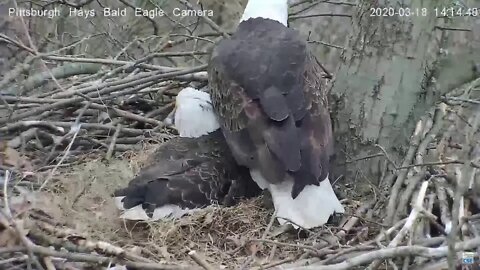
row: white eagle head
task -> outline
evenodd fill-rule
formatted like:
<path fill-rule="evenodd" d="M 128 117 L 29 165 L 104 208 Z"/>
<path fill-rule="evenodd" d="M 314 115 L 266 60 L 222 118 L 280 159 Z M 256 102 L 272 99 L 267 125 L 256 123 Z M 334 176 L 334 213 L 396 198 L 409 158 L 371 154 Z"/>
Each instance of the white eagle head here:
<path fill-rule="evenodd" d="M 240 22 L 245 21 L 251 18 L 256 18 L 260 17 L 262 18 L 274 20 L 279 22 L 286 26 L 288 25 L 288 0 L 249 0 L 247 4 L 241 19 Z"/>
<path fill-rule="evenodd" d="M 210 97 L 208 93 L 189 87 L 188 87 L 181 90 L 177 95 L 174 110 L 169 114 L 165 120 L 165 124 L 173 124 L 179 133 L 180 137 L 185 137 L 196 138 L 211 133 L 220 127 L 213 109 Z"/>

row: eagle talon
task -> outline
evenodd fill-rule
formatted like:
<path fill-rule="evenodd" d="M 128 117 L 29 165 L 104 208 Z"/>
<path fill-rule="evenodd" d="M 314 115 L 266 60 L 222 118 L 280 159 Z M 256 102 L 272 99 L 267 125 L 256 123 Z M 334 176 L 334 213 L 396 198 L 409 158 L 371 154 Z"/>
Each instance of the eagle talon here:
<path fill-rule="evenodd" d="M 334 212 L 329 218 L 326 224 L 329 225 L 338 226 L 340 223 L 344 215 L 343 213 L 338 213 Z"/>
<path fill-rule="evenodd" d="M 274 209 L 274 205 L 273 200 L 271 193 L 267 190 L 263 190 L 261 193 L 261 198 L 262 206 L 267 209 Z"/>

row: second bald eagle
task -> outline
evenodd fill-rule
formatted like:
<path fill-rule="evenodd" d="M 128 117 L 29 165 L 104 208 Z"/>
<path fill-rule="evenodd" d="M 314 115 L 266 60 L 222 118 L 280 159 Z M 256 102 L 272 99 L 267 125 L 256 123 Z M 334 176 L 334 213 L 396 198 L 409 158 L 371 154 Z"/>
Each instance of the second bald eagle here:
<path fill-rule="evenodd" d="M 213 106 L 230 149 L 238 163 L 249 168 L 252 177 L 259 186 L 270 191 L 280 223 L 290 222 L 304 228 L 310 228 L 324 225 L 332 214 L 345 212 L 336 196 L 329 181 L 329 159 L 333 152 L 332 130 L 325 87 L 322 82 L 320 66 L 307 48 L 307 44 L 296 31 L 287 27 L 288 9 L 287 0 L 249 0 L 238 28 L 231 38 L 223 40 L 214 48 L 209 67 L 209 81 Z"/>

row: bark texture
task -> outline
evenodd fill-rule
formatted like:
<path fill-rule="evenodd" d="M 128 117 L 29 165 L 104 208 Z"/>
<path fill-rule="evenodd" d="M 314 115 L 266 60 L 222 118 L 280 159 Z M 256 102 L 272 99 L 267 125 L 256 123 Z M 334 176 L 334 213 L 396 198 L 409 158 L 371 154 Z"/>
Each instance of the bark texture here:
<path fill-rule="evenodd" d="M 372 1 L 366 0 L 360 2 L 352 20 L 352 31 L 341 57 L 341 61 L 331 88 L 331 103 L 337 153 L 335 176 L 344 175 L 345 182 L 351 182 L 355 179 L 365 178 L 371 183 L 376 183 L 387 173 L 385 156 L 364 159 L 364 157 L 386 152 L 391 160 L 399 165 L 410 143 L 409 141 L 417 121 L 448 91 L 474 78 L 478 74 L 474 67 L 479 57 L 472 52 L 466 51 L 461 55 L 447 55 L 443 47 L 448 42 L 448 33 L 434 30 L 441 19 L 437 18 L 435 8 L 446 7 L 449 1 L 437 0 L 416 0 L 404 1 L 404 7 L 409 7 L 411 11 L 421 13 L 417 16 L 371 16 L 371 8 L 380 7 L 392 8 L 397 11 L 401 8 L 396 1 Z M 392 176 L 386 184 L 387 188 L 394 181 Z M 357 162 L 349 162 L 361 159 Z"/>

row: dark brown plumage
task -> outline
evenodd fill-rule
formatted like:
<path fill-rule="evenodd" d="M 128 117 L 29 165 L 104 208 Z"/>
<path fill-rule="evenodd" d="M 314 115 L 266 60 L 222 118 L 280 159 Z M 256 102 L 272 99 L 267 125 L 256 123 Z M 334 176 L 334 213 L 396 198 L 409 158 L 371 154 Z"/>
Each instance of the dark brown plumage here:
<path fill-rule="evenodd" d="M 232 37 L 221 41 L 213 52 L 209 68 L 209 78 L 212 102 L 228 144 L 239 164 L 260 172 L 269 183 L 279 183 L 290 177 L 294 182 L 291 194 L 295 199 L 306 185 L 317 185 L 326 178 L 329 171 L 329 159 L 333 152 L 332 133 L 326 93 L 321 76 L 321 68 L 307 48 L 306 42 L 301 39 L 296 31 L 288 28 L 276 21 L 260 18 L 256 18 L 241 22 L 237 30 Z"/>
<path fill-rule="evenodd" d="M 259 190 L 255 183 L 251 180 L 247 169 L 237 166 L 229 150 L 221 131 L 217 130 L 207 135 L 195 138 L 176 137 L 160 145 L 153 155 L 148 165 L 129 183 L 128 187 L 115 191 L 115 197 L 125 196 L 122 207 L 128 209 L 140 204 L 150 217 L 156 208 L 166 205 L 174 205 L 191 209 L 204 207 L 211 204 L 232 205 L 241 198 L 257 195 Z"/>

